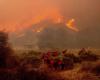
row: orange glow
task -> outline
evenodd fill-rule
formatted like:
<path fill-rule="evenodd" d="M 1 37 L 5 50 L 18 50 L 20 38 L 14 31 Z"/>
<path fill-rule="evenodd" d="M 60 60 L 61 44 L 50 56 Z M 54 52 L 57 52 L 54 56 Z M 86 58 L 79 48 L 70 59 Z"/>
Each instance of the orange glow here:
<path fill-rule="evenodd" d="M 32 30 L 34 32 L 35 32 L 39 33 L 46 27 L 41 27 L 37 28 Z"/>
<path fill-rule="evenodd" d="M 78 29 L 73 25 L 75 21 L 75 19 L 70 19 L 66 24 L 67 28 L 71 29 L 72 30 L 78 32 L 80 30 Z"/>
<path fill-rule="evenodd" d="M 37 29 L 37 33 L 40 33 L 42 31 L 38 30 Z"/>
<path fill-rule="evenodd" d="M 39 32 L 43 31 L 39 28 L 40 29 L 33 29 L 33 32 L 41 33 Z"/>
<path fill-rule="evenodd" d="M 20 21 L 14 22 L 16 21 L 10 22 L 10 21 L 5 24 L 1 25 L 0 26 L 0 30 L 2 30 L 6 32 L 12 32 L 10 33 L 14 32 L 12 33 L 18 33 L 29 28 L 33 25 L 38 24 L 43 21 L 48 20 L 53 23 L 56 24 L 63 23 L 61 24 L 66 24 L 67 29 L 68 28 L 74 31 L 78 32 L 79 30 L 72 24 L 76 21 L 74 19 L 70 19 L 67 23 L 64 22 L 66 21 L 64 17 L 60 12 L 58 9 L 54 8 L 54 9 L 45 10 L 39 14 L 26 20 L 27 21 Z M 39 29 L 33 30 L 33 32 L 37 32 L 37 33 L 41 32 L 44 28 L 45 27 L 40 27 Z"/>

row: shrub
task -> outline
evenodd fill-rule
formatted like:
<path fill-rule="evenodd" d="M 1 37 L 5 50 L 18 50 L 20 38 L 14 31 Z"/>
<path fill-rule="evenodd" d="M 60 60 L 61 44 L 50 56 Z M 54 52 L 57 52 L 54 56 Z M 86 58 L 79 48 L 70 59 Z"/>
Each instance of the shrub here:
<path fill-rule="evenodd" d="M 98 55 L 94 54 L 90 51 L 82 53 L 79 54 L 79 56 L 80 60 L 83 61 L 95 61 L 99 59 Z"/>

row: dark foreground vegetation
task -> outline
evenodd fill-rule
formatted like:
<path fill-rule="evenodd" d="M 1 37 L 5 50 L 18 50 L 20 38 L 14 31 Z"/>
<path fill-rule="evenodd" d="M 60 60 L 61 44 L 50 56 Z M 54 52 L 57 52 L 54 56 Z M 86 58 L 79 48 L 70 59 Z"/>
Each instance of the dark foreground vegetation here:
<path fill-rule="evenodd" d="M 90 50 L 82 49 L 76 54 L 74 53 L 70 53 L 66 50 L 60 52 L 58 51 L 41 52 L 30 51 L 26 53 L 25 51 L 22 55 L 17 56 L 9 45 L 8 40 L 8 35 L 6 33 L 2 32 L 0 32 L 0 80 L 100 80 L 100 57 L 99 55 L 94 53 Z"/>

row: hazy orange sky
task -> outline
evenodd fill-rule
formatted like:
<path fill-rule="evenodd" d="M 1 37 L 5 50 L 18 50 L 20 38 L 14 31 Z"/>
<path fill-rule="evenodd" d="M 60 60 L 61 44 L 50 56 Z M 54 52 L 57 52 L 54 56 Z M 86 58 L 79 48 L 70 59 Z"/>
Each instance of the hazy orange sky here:
<path fill-rule="evenodd" d="M 48 15 L 49 17 L 52 16 L 52 12 L 60 11 L 58 12 L 67 20 L 71 18 L 76 18 L 79 26 L 80 26 L 80 28 L 84 26 L 85 27 L 87 27 L 83 25 L 86 25 L 84 24 L 91 25 L 92 22 L 98 23 L 99 21 L 100 15 L 99 17 L 100 12 L 99 8 L 100 0 L 90 1 L 92 0 L 0 0 L 0 27 L 4 28 L 8 28 L 11 29 L 11 27 L 13 32 L 15 28 L 16 29 L 22 30 L 20 29 L 28 27 L 33 24 L 39 21 L 34 22 L 36 21 L 34 20 L 37 20 L 37 17 L 40 16 Z M 18 26 L 17 27 L 17 28 L 14 27 Z M 96 20 L 91 20 L 94 19 Z"/>
<path fill-rule="evenodd" d="M 12 29 L 11 28 L 13 29 L 14 28 L 16 29 L 15 27 L 17 26 L 17 30 L 18 29 L 20 30 L 21 28 L 25 28 L 31 26 L 29 25 L 33 25 L 33 24 L 38 22 L 38 20 L 37 20 L 39 16 L 43 16 L 43 18 L 45 14 L 46 15 L 51 16 L 52 15 L 52 10 L 53 12 L 55 11 L 56 13 L 57 9 L 60 9 L 56 6 L 58 5 L 53 2 L 55 1 L 50 0 L 46 1 L 48 0 L 0 0 L 0 27 Z M 50 12 L 51 14 L 49 14 Z"/>

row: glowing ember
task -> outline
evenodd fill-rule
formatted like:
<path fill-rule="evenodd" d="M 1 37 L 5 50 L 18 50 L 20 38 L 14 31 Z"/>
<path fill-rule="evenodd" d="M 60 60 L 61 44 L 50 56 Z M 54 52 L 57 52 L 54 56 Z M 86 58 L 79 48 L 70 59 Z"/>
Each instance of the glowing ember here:
<path fill-rule="evenodd" d="M 35 32 L 39 33 L 46 27 L 41 27 L 37 28 L 32 30 L 34 32 Z"/>

